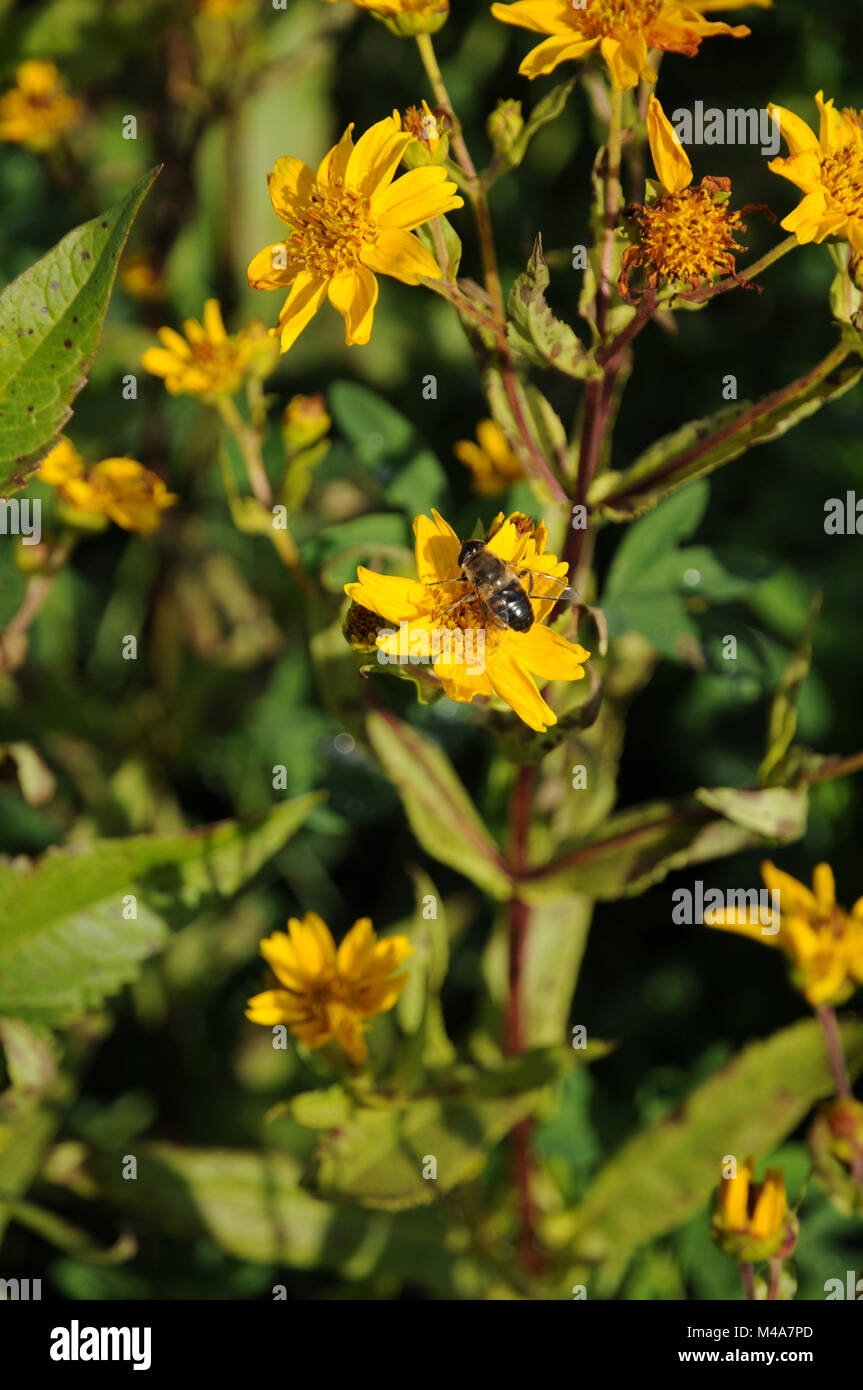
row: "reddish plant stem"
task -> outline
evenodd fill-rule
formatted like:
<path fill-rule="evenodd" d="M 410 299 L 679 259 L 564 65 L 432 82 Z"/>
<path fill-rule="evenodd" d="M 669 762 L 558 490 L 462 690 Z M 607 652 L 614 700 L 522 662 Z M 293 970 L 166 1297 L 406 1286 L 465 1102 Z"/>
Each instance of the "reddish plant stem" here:
<path fill-rule="evenodd" d="M 838 1095 L 844 1099 L 852 1099 L 852 1093 L 841 1038 L 835 1013 L 831 1006 L 826 1004 L 816 1007 L 816 1014 L 821 1025 L 825 1038 L 828 1056 Z"/>
<path fill-rule="evenodd" d="M 538 1272 L 544 1265 L 534 1237 L 535 1213 L 530 1184 L 532 1163 L 530 1150 L 532 1127 L 530 1119 L 525 1117 L 513 1130 L 510 1139 L 513 1171 L 517 1195 L 519 1223 L 519 1253 L 522 1265 L 528 1272 Z M 521 1008 L 521 985 L 525 946 L 530 922 L 530 908 L 515 895 L 510 901 L 508 912 L 508 993 L 505 1030 L 505 1050 L 510 1057 L 520 1054 L 524 1044 L 523 1018 Z M 523 872 L 527 861 L 527 842 L 530 825 L 535 768 L 523 765 L 518 771 L 512 801 L 510 831 L 510 869 L 514 876 Z"/>
<path fill-rule="evenodd" d="M 755 1301 L 754 1276 L 753 1263 L 741 1262 L 739 1267 L 746 1298 L 749 1301 Z"/>

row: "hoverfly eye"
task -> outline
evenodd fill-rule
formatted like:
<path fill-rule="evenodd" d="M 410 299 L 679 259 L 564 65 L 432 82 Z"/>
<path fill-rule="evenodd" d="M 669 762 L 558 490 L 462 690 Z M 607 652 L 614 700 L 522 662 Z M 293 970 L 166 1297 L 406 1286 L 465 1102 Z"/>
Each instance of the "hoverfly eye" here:
<path fill-rule="evenodd" d="M 475 540 L 469 540 L 462 543 L 458 558 L 458 564 L 461 568 L 465 563 L 476 551 L 482 547 L 482 542 Z"/>

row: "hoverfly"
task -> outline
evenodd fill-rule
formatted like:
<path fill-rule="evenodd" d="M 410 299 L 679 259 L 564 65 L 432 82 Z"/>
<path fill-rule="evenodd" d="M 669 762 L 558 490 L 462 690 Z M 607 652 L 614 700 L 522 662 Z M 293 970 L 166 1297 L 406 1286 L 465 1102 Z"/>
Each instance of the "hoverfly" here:
<path fill-rule="evenodd" d="M 575 590 L 567 586 L 563 578 L 527 568 L 520 568 L 503 560 L 487 547 L 483 540 L 474 539 L 461 542 L 458 561 L 463 577 L 439 582 L 445 584 L 468 584 L 470 591 L 454 602 L 446 612 L 450 613 L 468 601 L 475 600 L 483 612 L 490 616 L 492 625 L 520 632 L 527 632 L 535 622 L 532 601 L 547 602 L 553 607 L 560 602 L 575 602 L 578 596 Z M 533 597 L 534 577 L 548 579 L 560 586 L 557 593 Z M 527 576 L 527 589 L 522 582 L 522 576 Z"/>

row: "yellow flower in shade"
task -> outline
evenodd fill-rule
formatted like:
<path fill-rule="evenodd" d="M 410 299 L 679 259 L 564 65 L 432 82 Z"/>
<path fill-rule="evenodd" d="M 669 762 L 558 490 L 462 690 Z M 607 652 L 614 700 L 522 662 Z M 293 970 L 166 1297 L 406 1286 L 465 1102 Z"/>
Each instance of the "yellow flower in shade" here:
<path fill-rule="evenodd" d="M 251 9 L 250 0 L 197 0 L 198 7 L 204 14 L 222 19 L 229 19 L 234 17 L 240 12 Z"/>
<path fill-rule="evenodd" d="M 326 923 L 311 911 L 301 919 L 291 918 L 286 932 L 276 932 L 260 943 L 260 951 L 279 981 L 279 987 L 262 992 L 249 1000 L 246 1015 L 252 1022 L 271 1027 L 282 1024 L 311 1049 L 321 1049 L 334 1040 L 354 1064 L 362 1063 L 368 1052 L 362 1030 L 368 1020 L 392 1009 L 407 982 L 407 976 L 394 974 L 414 948 L 403 934 L 378 941 L 369 918 L 358 919 L 337 948 Z"/>
<path fill-rule="evenodd" d="M 53 63 L 39 60 L 27 60 L 16 69 L 16 86 L 0 97 L 0 140 L 24 145 L 35 151 L 42 152 L 52 148 L 65 131 L 79 119 L 82 108 L 78 101 L 69 96 L 60 73 Z"/>
<path fill-rule="evenodd" d="M 164 298 L 166 291 L 166 280 L 147 251 L 137 251 L 126 254 L 120 273 L 120 281 L 123 288 L 130 296 L 144 303 L 155 303 Z"/>
<path fill-rule="evenodd" d="M 274 366 L 277 356 L 269 334 L 260 320 L 253 320 L 241 331 L 232 335 L 227 334 L 218 300 L 210 299 L 205 302 L 202 323 L 190 318 L 183 323 L 183 336 L 170 327 L 163 327 L 157 332 L 163 346 L 146 349 L 141 360 L 146 370 L 164 379 L 167 390 L 173 395 L 185 394 L 204 397 L 235 394 L 247 376 L 266 376 Z"/>
<path fill-rule="evenodd" d="M 442 27 L 449 15 L 449 0 L 351 0 L 354 5 L 384 22 L 391 31 L 400 36 L 409 37 L 424 33 L 434 33 Z"/>
<path fill-rule="evenodd" d="M 662 191 L 649 202 L 629 208 L 628 215 L 639 223 L 638 243 L 623 253 L 619 286 L 622 296 L 630 298 L 629 275 L 636 267 L 645 267 L 647 287 L 653 289 L 661 282 L 669 284 L 688 284 L 694 289 L 719 275 L 736 274 L 735 253 L 746 249 L 737 242 L 736 235 L 747 230 L 741 213 L 729 210 L 730 180 L 718 177 L 706 177 L 693 188 L 691 162 L 655 95 L 649 97 L 647 120 L 649 144 Z"/>
<path fill-rule="evenodd" d="M 789 110 L 770 104 L 767 110 L 780 121 L 780 128 L 789 149 L 789 157 L 772 159 L 768 167 L 797 186 L 805 195 L 798 207 L 782 221 L 781 226 L 796 236 L 799 243 L 821 242 L 832 235 L 849 241 L 857 258 L 863 256 L 863 112 L 851 109 L 835 110 L 833 98 L 825 103 L 820 91 L 815 98 L 820 116 L 820 128 L 817 136 L 804 121 Z"/>
<path fill-rule="evenodd" d="M 368 343 L 379 289 L 374 273 L 386 274 L 413 286 L 423 278 L 440 279 L 442 273 L 433 256 L 412 233 L 420 225 L 464 204 L 443 168 L 433 166 L 412 170 L 393 182 L 395 171 L 413 136 L 400 130 L 398 123 L 389 116 L 366 131 L 354 145 L 349 125 L 338 145 L 329 152 L 315 172 L 298 158 L 279 158 L 269 179 L 269 193 L 275 212 L 290 229 L 284 242 L 263 249 L 248 266 L 249 284 L 258 289 L 292 288 L 278 321 L 282 353 L 288 350 L 327 297 L 345 319 L 347 345 Z"/>
<path fill-rule="evenodd" d="M 752 6 L 769 7 L 773 0 L 639 0 L 590 0 L 577 6 L 570 0 L 520 0 L 513 4 L 493 3 L 490 11 L 500 21 L 549 36 L 526 56 L 518 71 L 531 79 L 551 72 L 563 61 L 581 58 L 597 49 L 609 68 L 615 87 L 629 91 L 641 80 L 654 84 L 657 74 L 647 61 L 649 48 L 695 56 L 703 39 L 714 35 L 747 36 L 749 28 L 705 20 L 704 14 L 717 9 L 734 10 Z"/>
<path fill-rule="evenodd" d="M 169 493 L 159 476 L 131 458 L 110 458 L 97 463 L 88 470 L 83 459 L 65 437 L 59 442 L 42 461 L 38 475 L 40 480 L 55 488 L 63 502 L 75 511 L 89 516 L 108 518 L 125 529 L 149 536 L 158 526 L 163 512 L 177 501 L 176 495 Z"/>
<path fill-rule="evenodd" d="M 437 511 L 430 518 L 420 515 L 414 521 L 417 580 L 382 575 L 359 567 L 357 582 L 344 586 L 353 601 L 395 625 L 375 637 L 379 653 L 393 663 L 406 661 L 418 652 L 426 652 L 447 697 L 460 702 L 495 696 L 507 703 L 528 726 L 541 732 L 558 720 L 533 681 L 577 680 L 585 675 L 583 664 L 591 653 L 543 625 L 566 582 L 567 565 L 545 551 L 547 529 L 521 514 L 499 515 L 489 531 L 486 543 L 491 551 L 514 568 L 531 599 L 534 621 L 526 632 L 499 625 L 463 575 L 458 562 L 462 541 Z"/>
<path fill-rule="evenodd" d="M 738 1166 L 733 1176 L 722 1176 L 714 1201 L 711 1223 L 711 1233 L 715 1242 L 727 1254 L 740 1261 L 751 1262 L 767 1259 L 779 1253 L 790 1254 L 797 1235 L 797 1220 L 789 1210 L 782 1170 L 769 1169 L 763 1184 L 753 1184 L 754 1160 L 750 1156 L 742 1167 Z"/>
<path fill-rule="evenodd" d="M 477 426 L 477 442 L 466 440 L 455 443 L 453 451 L 456 457 L 472 471 L 475 492 L 484 496 L 492 496 L 503 492 L 512 483 L 524 477 L 524 471 L 520 460 L 510 447 L 502 430 L 492 419 L 484 419 Z"/>
<path fill-rule="evenodd" d="M 863 898 L 858 899 L 849 913 L 836 904 L 834 874 L 825 862 L 814 869 L 812 891 L 768 861 L 761 865 L 765 886 L 779 897 L 779 931 L 773 932 L 776 922 L 772 920 L 766 933 L 758 909 L 718 910 L 705 913 L 704 924 L 730 930 L 780 948 L 788 958 L 795 985 L 813 1006 L 842 1003 L 863 983 Z"/>

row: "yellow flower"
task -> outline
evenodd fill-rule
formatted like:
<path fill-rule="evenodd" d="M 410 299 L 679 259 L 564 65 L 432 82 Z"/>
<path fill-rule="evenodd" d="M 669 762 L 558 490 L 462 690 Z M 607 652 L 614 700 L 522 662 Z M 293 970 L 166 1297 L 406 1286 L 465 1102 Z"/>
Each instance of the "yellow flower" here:
<path fill-rule="evenodd" d="M 166 287 L 165 278 L 154 262 L 150 253 L 142 250 L 128 253 L 125 257 L 120 274 L 120 281 L 123 288 L 130 296 L 144 303 L 154 303 L 164 298 Z"/>
<path fill-rule="evenodd" d="M 498 20 L 549 36 L 526 56 L 518 71 L 531 79 L 549 73 L 563 61 L 580 58 L 598 48 L 610 71 L 615 87 L 630 91 L 641 80 L 654 84 L 657 75 L 648 62 L 648 48 L 694 56 L 704 38 L 722 34 L 740 38 L 750 34 L 749 28 L 704 20 L 704 13 L 716 9 L 733 10 L 755 5 L 768 8 L 773 0 L 645 0 L 590 0 L 576 7 L 571 0 L 520 0 L 514 4 L 493 3 L 490 10 Z"/>
<path fill-rule="evenodd" d="M 789 150 L 789 157 L 772 159 L 768 167 L 797 186 L 805 195 L 799 205 L 781 223 L 782 227 L 795 234 L 799 243 L 821 242 L 831 235 L 849 241 L 857 258 L 863 255 L 863 113 L 852 109 L 835 110 L 833 98 L 825 103 L 820 91 L 815 98 L 820 115 L 820 128 L 818 137 L 804 121 L 789 110 L 770 104 L 767 110 L 778 119 Z"/>
<path fill-rule="evenodd" d="M 246 1015 L 253 1023 L 269 1026 L 283 1024 L 308 1047 L 318 1050 L 335 1040 L 353 1063 L 360 1064 L 368 1053 L 362 1030 L 366 1021 L 393 1008 L 407 982 L 407 976 L 393 974 L 414 949 L 403 934 L 377 941 L 369 918 L 358 919 L 337 948 L 326 923 L 313 911 L 301 919 L 290 918 L 287 932 L 277 932 L 260 943 L 260 951 L 277 977 L 280 987 L 262 992 L 249 1000 Z"/>
<path fill-rule="evenodd" d="M 39 60 L 27 60 L 16 69 L 17 85 L 0 97 L 0 140 L 22 144 L 35 151 L 45 151 L 53 147 L 64 132 L 78 120 L 82 109 L 81 103 L 69 96 L 59 71 L 53 63 Z"/>
<path fill-rule="evenodd" d="M 250 8 L 250 0 L 197 0 L 198 8 L 204 13 L 215 17 L 228 19 L 234 17 L 237 13 Z"/>
<path fill-rule="evenodd" d="M 423 33 L 433 33 L 440 29 L 449 16 L 449 0 L 352 0 L 356 7 L 366 11 L 383 21 L 396 35 L 408 37 Z"/>
<path fill-rule="evenodd" d="M 863 898 L 858 899 L 849 913 L 836 904 L 834 876 L 828 863 L 820 864 L 814 869 L 812 890 L 766 861 L 762 866 L 762 877 L 767 888 L 778 895 L 779 911 L 778 932 L 764 932 L 758 910 L 718 910 L 705 914 L 705 924 L 734 931 L 777 947 L 787 955 L 792 971 L 792 980 L 813 1006 L 841 1003 L 863 982 Z"/>
<path fill-rule="evenodd" d="M 723 1176 L 715 1196 L 711 1224 L 711 1233 L 715 1241 L 724 1252 L 739 1260 L 749 1262 L 766 1259 L 780 1252 L 789 1253 L 797 1233 L 796 1218 L 789 1212 L 783 1174 L 779 1169 L 770 1169 L 761 1185 L 753 1184 L 754 1163 L 750 1156 L 731 1178 Z"/>
<path fill-rule="evenodd" d="M 157 332 L 163 346 L 147 348 L 141 359 L 146 370 L 164 379 L 167 390 L 173 395 L 186 394 L 203 397 L 235 394 L 247 376 L 266 376 L 275 364 L 275 351 L 269 335 L 260 320 L 253 320 L 237 334 L 227 335 L 218 300 L 210 299 L 204 304 L 203 323 L 188 318 L 183 325 L 184 337 L 170 327 L 163 327 Z"/>
<path fill-rule="evenodd" d="M 477 425 L 477 442 L 466 440 L 455 443 L 453 451 L 457 458 L 470 469 L 473 475 L 474 489 L 480 495 L 491 496 L 501 493 L 513 482 L 524 477 L 524 471 L 520 460 L 510 447 L 502 430 L 492 419 L 484 419 Z"/>
<path fill-rule="evenodd" d="M 62 500 L 75 511 L 90 516 L 108 518 L 125 529 L 148 535 L 159 526 L 162 512 L 177 501 L 176 495 L 169 493 L 159 476 L 131 458 L 108 458 L 87 469 L 83 459 L 64 436 L 43 460 L 39 470 L 39 478 L 56 489 Z"/>
<path fill-rule="evenodd" d="M 423 99 L 421 108 L 411 106 L 405 109 L 403 118 L 396 109 L 391 113 L 398 129 L 413 136 L 413 142 L 405 148 L 403 159 L 409 169 L 443 164 L 449 152 L 449 137 L 427 102 Z"/>
<path fill-rule="evenodd" d="M 378 291 L 375 271 L 416 286 L 423 277 L 439 279 L 442 273 L 434 258 L 412 233 L 417 226 L 464 204 L 442 167 L 414 169 L 392 183 L 399 161 L 413 138 L 389 116 L 366 131 L 354 146 L 349 125 L 338 145 L 327 154 L 316 172 L 296 157 L 279 158 L 269 179 L 269 193 L 275 212 L 291 229 L 284 242 L 263 249 L 248 266 L 249 284 L 258 289 L 292 288 L 279 319 L 282 353 L 288 350 L 327 297 L 345 319 L 347 345 L 368 343 Z"/>
<path fill-rule="evenodd" d="M 517 512 L 505 519 L 501 513 L 488 531 L 487 547 L 527 579 L 534 621 L 526 632 L 497 624 L 458 566 L 462 542 L 443 518 L 433 510 L 432 520 L 422 515 L 414 519 L 417 580 L 381 575 L 359 566 L 357 582 L 344 586 L 354 602 L 395 624 L 399 630 L 381 631 L 375 640 L 379 650 L 392 662 L 404 661 L 418 650 L 431 653 L 434 672 L 448 697 L 461 702 L 497 695 L 530 727 L 540 732 L 557 722 L 557 716 L 542 697 L 534 681 L 574 680 L 582 678 L 589 652 L 543 625 L 565 583 L 567 565 L 545 551 L 547 529 Z"/>
<path fill-rule="evenodd" d="M 722 177 L 705 177 L 698 186 L 692 187 L 692 166 L 656 96 L 650 95 L 647 115 L 648 137 L 655 168 L 664 191 L 643 206 L 635 205 L 627 214 L 639 222 L 639 244 L 624 251 L 619 287 L 624 298 L 630 299 L 629 274 L 634 268 L 645 266 L 647 286 L 654 289 L 661 281 L 670 284 L 688 283 L 694 289 L 721 274 L 736 274 L 735 253 L 746 249 L 736 241 L 736 234 L 747 230 L 741 214 L 729 209 L 730 181 Z"/>

